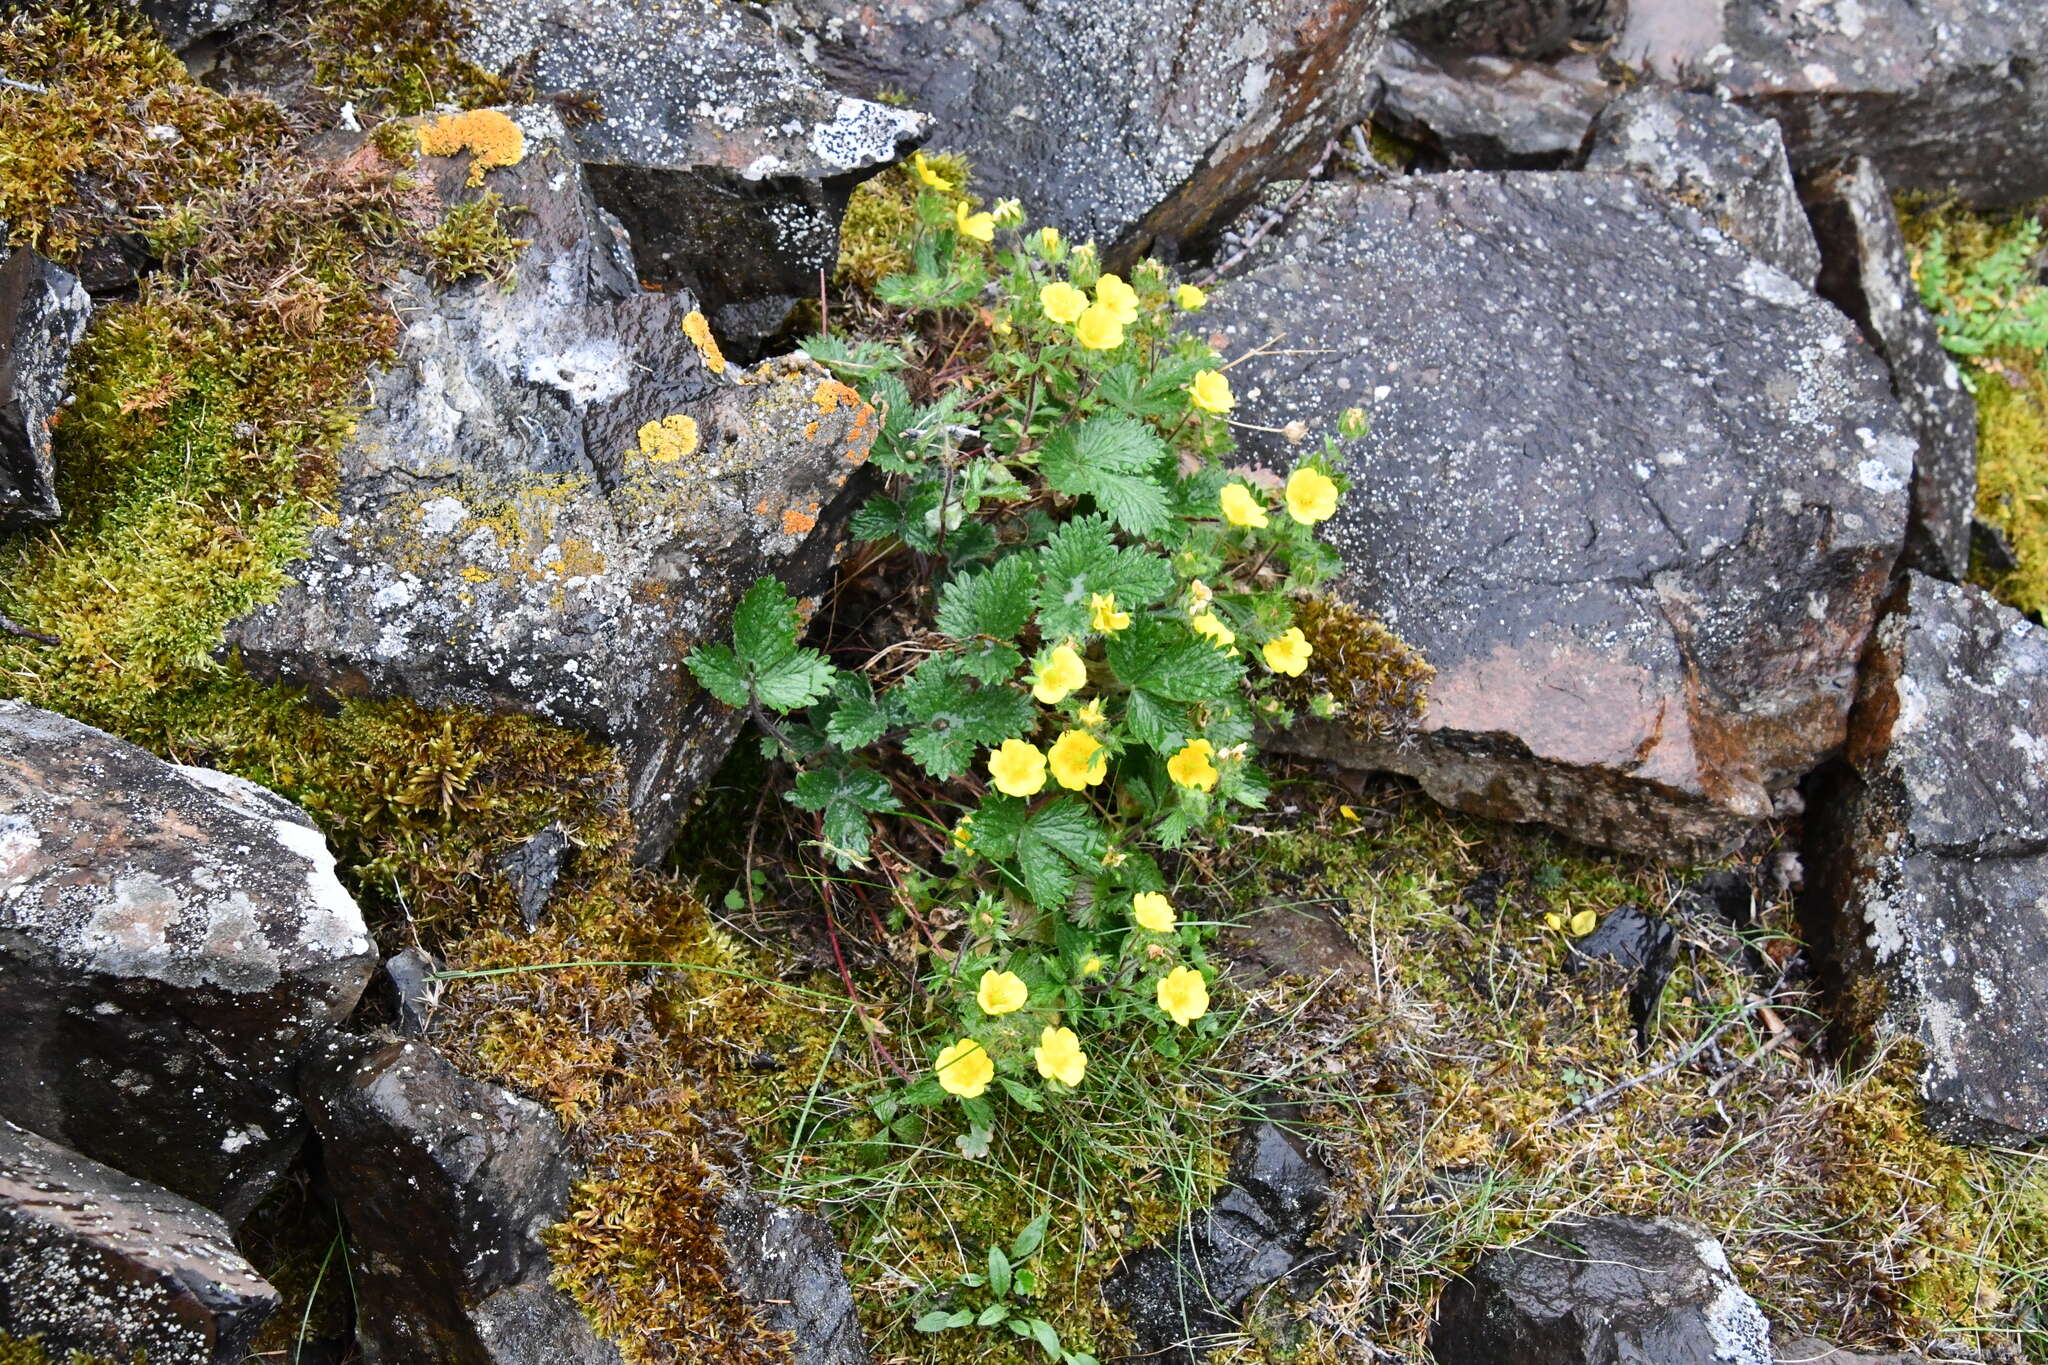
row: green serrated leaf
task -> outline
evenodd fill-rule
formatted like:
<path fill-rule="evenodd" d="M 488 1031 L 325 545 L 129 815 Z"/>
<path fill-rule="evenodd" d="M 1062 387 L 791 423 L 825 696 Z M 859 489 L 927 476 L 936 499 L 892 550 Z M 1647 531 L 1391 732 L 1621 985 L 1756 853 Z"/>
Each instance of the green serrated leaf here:
<path fill-rule="evenodd" d="M 1172 590 L 1174 579 L 1166 558 L 1150 550 L 1117 546 L 1108 520 L 1100 515 L 1077 518 L 1054 531 L 1038 556 L 1042 580 L 1036 596 L 1041 633 L 1049 640 L 1081 635 L 1089 629 L 1091 597 L 1099 593 L 1113 593 L 1120 609 L 1134 612 L 1157 603 Z"/>
<path fill-rule="evenodd" d="M 1040 454 L 1040 471 L 1055 490 L 1072 496 L 1091 496 L 1101 512 L 1130 534 L 1146 536 L 1156 532 L 1166 521 L 1170 509 L 1166 488 L 1156 473 L 1167 457 L 1167 448 L 1149 426 L 1125 416 L 1105 413 L 1076 426 L 1063 427 L 1048 438 Z"/>
<path fill-rule="evenodd" d="M 757 669 L 751 681 L 762 705 L 776 711 L 790 711 L 811 705 L 823 698 L 831 689 L 837 672 L 825 657 L 815 650 L 800 650 L 774 663 Z"/>
<path fill-rule="evenodd" d="M 948 781 L 970 768 L 977 749 L 998 744 L 1021 733 L 1032 721 L 1031 701 L 1022 693 L 1008 688 L 980 686 L 961 674 L 949 658 L 930 659 L 894 691 L 914 729 L 904 739 L 904 751 L 935 777 Z"/>
<path fill-rule="evenodd" d="M 894 499 L 878 494 L 868 499 L 854 514 L 849 523 L 849 535 L 857 541 L 872 542 L 902 535 L 904 526 L 904 507 Z"/>
<path fill-rule="evenodd" d="M 803 809 L 822 812 L 823 840 L 829 845 L 839 867 L 853 867 L 866 858 L 870 848 L 870 814 L 893 812 L 901 807 L 886 779 L 875 770 L 842 760 L 801 772 L 786 799 Z"/>
<path fill-rule="evenodd" d="M 1011 554 L 983 571 L 954 576 L 943 588 L 935 623 L 940 631 L 961 641 L 984 637 L 1013 642 L 1030 618 L 1038 568 L 1030 554 Z"/>
<path fill-rule="evenodd" d="M 1024 662 L 1021 652 L 1015 646 L 984 640 L 975 643 L 953 658 L 963 673 L 984 683 L 993 684 L 1007 682 L 1014 678 Z"/>
<path fill-rule="evenodd" d="M 747 670 L 733 650 L 723 645 L 701 646 L 686 656 L 685 663 L 704 689 L 729 707 L 746 708 L 750 702 Z"/>
<path fill-rule="evenodd" d="M 781 659 L 795 652 L 802 622 L 795 600 L 778 580 L 765 576 L 756 580 L 741 598 L 734 611 L 733 626 L 734 650 L 742 659 L 755 667 Z"/>
<path fill-rule="evenodd" d="M 1102 830 L 1088 807 L 1073 799 L 1064 797 L 1052 801 L 1029 814 L 1017 835 L 1015 855 L 1027 894 L 1041 909 L 1061 909 L 1072 895 L 1076 869 L 1094 870 L 1105 846 Z"/>
<path fill-rule="evenodd" d="M 841 749 L 852 750 L 866 747 L 877 742 L 894 725 L 900 722 L 900 708 L 892 693 L 877 698 L 866 680 L 847 674 L 841 676 L 834 690 L 838 701 L 825 727 L 828 738 Z"/>
<path fill-rule="evenodd" d="M 1134 623 L 1133 627 L 1110 637 L 1105 648 L 1105 659 L 1121 681 L 1162 701 L 1185 703 L 1215 700 L 1234 693 L 1244 672 L 1242 662 L 1178 622 L 1148 620 Z"/>

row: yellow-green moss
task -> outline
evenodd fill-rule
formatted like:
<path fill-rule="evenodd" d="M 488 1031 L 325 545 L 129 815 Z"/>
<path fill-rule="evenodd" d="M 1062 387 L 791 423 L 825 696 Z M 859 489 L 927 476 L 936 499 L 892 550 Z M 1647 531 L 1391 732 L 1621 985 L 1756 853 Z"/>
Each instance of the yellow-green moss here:
<path fill-rule="evenodd" d="M 439 224 L 425 235 L 424 243 L 437 280 L 446 285 L 478 274 L 510 287 L 515 260 L 531 240 L 514 237 L 508 229 L 504 201 L 496 192 L 486 192 L 478 198 L 452 206 Z"/>
<path fill-rule="evenodd" d="M 460 53 L 460 36 L 470 21 L 466 7 L 444 0 L 298 0 L 290 14 L 307 27 L 306 41 L 315 55 L 314 81 L 337 98 L 352 101 L 364 112 L 390 116 L 410 115 L 445 106 L 472 107 L 510 102 L 520 96 L 508 82 L 475 66 Z"/>
<path fill-rule="evenodd" d="M 75 1351 L 67 1353 L 63 1362 L 53 1361 L 42 1346 L 40 1337 L 20 1338 L 0 1331 L 0 1365 L 119 1365 L 108 1358 Z M 139 1351 L 130 1365 L 143 1365 L 145 1358 Z"/>
<path fill-rule="evenodd" d="M 1335 599 L 1315 596 L 1298 603 L 1294 619 L 1313 649 L 1309 671 L 1299 678 L 1281 679 L 1276 694 L 1290 708 L 1307 712 L 1316 696 L 1328 694 L 1340 708 L 1339 719 L 1355 735 L 1364 739 L 1377 739 L 1411 726 L 1422 716 L 1434 670 L 1419 653 L 1375 618 Z"/>
<path fill-rule="evenodd" d="M 870 290 L 884 277 L 910 270 L 909 248 L 918 227 L 915 204 L 920 181 L 912 162 L 895 165 L 859 185 L 853 192 L 840 228 L 840 250 L 835 276 L 838 286 Z M 970 173 L 967 161 L 961 154 L 926 153 L 923 163 L 955 188 L 966 185 Z"/>

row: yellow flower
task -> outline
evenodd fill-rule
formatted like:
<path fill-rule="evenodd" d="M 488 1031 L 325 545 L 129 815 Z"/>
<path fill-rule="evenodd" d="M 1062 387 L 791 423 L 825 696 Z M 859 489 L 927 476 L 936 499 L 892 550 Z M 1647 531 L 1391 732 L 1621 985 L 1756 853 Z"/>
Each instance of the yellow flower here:
<path fill-rule="evenodd" d="M 918 178 L 925 186 L 942 191 L 949 191 L 955 187 L 931 165 L 923 153 L 914 154 L 912 162 L 913 168 Z"/>
<path fill-rule="evenodd" d="M 1191 613 L 1200 614 L 1205 612 L 1213 599 L 1213 591 L 1201 580 L 1195 580 L 1190 583 L 1188 590 L 1188 608 Z"/>
<path fill-rule="evenodd" d="M 1135 290 L 1116 273 L 1105 273 L 1099 279 L 1095 287 L 1096 303 L 1112 312 L 1120 323 L 1127 325 L 1135 323 L 1138 316 L 1138 297 Z"/>
<path fill-rule="evenodd" d="M 967 1099 L 976 1098 L 983 1094 L 995 1073 L 993 1060 L 979 1042 L 971 1038 L 963 1038 L 941 1050 L 934 1067 L 941 1086 L 946 1092 Z"/>
<path fill-rule="evenodd" d="M 1217 648 L 1227 648 L 1233 645 L 1236 638 L 1233 631 L 1212 613 L 1205 612 L 1192 618 L 1190 622 L 1191 627 L 1195 632 L 1209 638 Z"/>
<path fill-rule="evenodd" d="M 1093 727 L 1103 724 L 1106 718 L 1105 710 L 1100 700 L 1096 699 L 1089 702 L 1080 708 L 1076 718 L 1085 726 Z"/>
<path fill-rule="evenodd" d="M 1267 516 L 1256 494 L 1243 483 L 1231 483 L 1222 488 L 1219 500 L 1224 517 L 1232 526 L 1262 528 L 1268 525 Z"/>
<path fill-rule="evenodd" d="M 1184 311 L 1197 311 L 1204 307 L 1207 301 L 1207 295 L 1203 290 L 1193 284 L 1183 283 L 1176 288 L 1174 296 L 1176 305 Z"/>
<path fill-rule="evenodd" d="M 1084 348 L 1095 350 L 1109 350 L 1120 346 L 1124 341 L 1123 323 L 1113 311 L 1106 308 L 1098 301 L 1085 310 L 1075 325 L 1075 336 Z"/>
<path fill-rule="evenodd" d="M 955 847 L 963 851 L 972 851 L 972 831 L 973 817 L 971 813 L 963 816 L 951 832 L 951 838 Z"/>
<path fill-rule="evenodd" d="M 1080 974 L 1085 977 L 1100 974 L 1104 966 L 1104 960 L 1098 955 L 1089 955 L 1080 965 Z"/>
<path fill-rule="evenodd" d="M 1020 201 L 1014 198 L 1004 198 L 997 201 L 993 207 L 993 216 L 998 227 L 1016 227 L 1023 223 L 1025 216 Z"/>
<path fill-rule="evenodd" d="M 1304 673 L 1312 653 L 1312 648 L 1299 627 L 1291 627 L 1287 632 L 1266 642 L 1261 652 L 1269 667 L 1277 673 L 1297 677 Z"/>
<path fill-rule="evenodd" d="M 1183 1027 L 1204 1016 L 1209 1009 L 1209 998 L 1205 980 L 1200 972 L 1186 965 L 1175 968 L 1157 982 L 1156 997 L 1159 1008 L 1177 1024 Z"/>
<path fill-rule="evenodd" d="M 956 230 L 959 234 L 979 242 L 987 243 L 992 241 L 995 228 L 993 215 L 987 212 L 972 213 L 965 200 L 956 202 L 954 215 Z"/>
<path fill-rule="evenodd" d="M 1077 1087 L 1084 1078 L 1087 1060 L 1074 1031 L 1063 1027 L 1044 1027 L 1039 1044 L 1033 1051 L 1038 1073 L 1047 1080 L 1054 1080 L 1070 1087 Z"/>
<path fill-rule="evenodd" d="M 978 985 L 976 998 L 981 1011 L 990 1016 L 999 1016 L 1013 1012 L 1023 1007 L 1028 1002 L 1029 988 L 1020 976 L 1008 971 L 992 970 L 983 973 Z"/>
<path fill-rule="evenodd" d="M 1147 891 L 1136 894 L 1133 899 L 1133 918 L 1142 928 L 1151 932 L 1164 934 L 1173 932 L 1176 926 L 1174 911 L 1167 897 L 1160 893 Z"/>
<path fill-rule="evenodd" d="M 1065 325 L 1074 323 L 1088 307 L 1088 300 L 1084 293 L 1070 284 L 1062 281 L 1048 284 L 1041 289 L 1039 297 L 1040 306 L 1048 318 L 1057 323 Z"/>
<path fill-rule="evenodd" d="M 1357 822 L 1362 818 L 1353 806 L 1341 803 L 1338 809 L 1343 818 L 1348 821 Z"/>
<path fill-rule="evenodd" d="M 1339 495 L 1336 484 L 1320 471 L 1304 465 L 1291 473 L 1285 485 L 1285 502 L 1290 516 L 1300 524 L 1311 525 L 1329 519 L 1337 509 Z"/>
<path fill-rule="evenodd" d="M 1037 794 L 1044 786 L 1046 774 L 1045 755 L 1034 745 L 1024 740 L 1010 739 L 992 753 L 988 762 L 988 770 L 997 789 L 1007 795 L 1022 798 Z"/>
<path fill-rule="evenodd" d="M 1131 614 L 1117 610 L 1114 592 L 1090 594 L 1091 630 L 1102 633 L 1116 633 L 1128 627 L 1132 622 Z"/>
<path fill-rule="evenodd" d="M 1052 775 L 1062 788 L 1077 790 L 1100 783 L 1106 775 L 1106 754 L 1101 744 L 1085 730 L 1067 730 L 1055 741 L 1049 752 L 1049 764 Z"/>
<path fill-rule="evenodd" d="M 1033 675 L 1032 695 L 1042 704 L 1054 705 L 1087 683 L 1086 666 L 1071 645 L 1063 644 L 1052 650 Z"/>
<path fill-rule="evenodd" d="M 1595 911 L 1588 909 L 1580 911 L 1573 915 L 1567 927 L 1572 937 L 1581 937 L 1592 932 L 1598 923 L 1598 916 Z"/>
<path fill-rule="evenodd" d="M 1045 226 L 1040 229 L 1037 235 L 1040 251 L 1048 257 L 1056 255 L 1060 251 L 1062 244 L 1061 234 L 1055 227 Z"/>
<path fill-rule="evenodd" d="M 1175 783 L 1206 792 L 1214 789 L 1220 776 L 1213 762 L 1214 752 L 1212 744 L 1207 739 L 1198 739 L 1189 743 L 1170 758 L 1167 765 L 1169 776 Z"/>
<path fill-rule="evenodd" d="M 1193 405 L 1202 411 L 1217 415 L 1225 414 L 1233 408 L 1235 400 L 1228 379 L 1221 371 L 1205 370 L 1197 373 L 1190 384 L 1190 394 Z"/>

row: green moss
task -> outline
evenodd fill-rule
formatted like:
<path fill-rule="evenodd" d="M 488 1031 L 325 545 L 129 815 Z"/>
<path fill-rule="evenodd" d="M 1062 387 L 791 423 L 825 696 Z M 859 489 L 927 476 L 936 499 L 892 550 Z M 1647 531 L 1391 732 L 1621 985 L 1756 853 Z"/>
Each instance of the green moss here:
<path fill-rule="evenodd" d="M 1980 571 L 1980 581 L 2014 606 L 2037 615 L 2048 610 L 2048 365 L 2041 356 L 2011 358 L 1977 375 L 1976 401 L 1979 425 L 1978 514 L 2001 531 L 2013 549 L 2017 567 L 2007 574 Z"/>
<path fill-rule="evenodd" d="M 840 227 L 840 252 L 834 280 L 839 286 L 871 291 L 881 278 L 910 270 L 909 243 L 914 240 L 918 225 L 915 204 L 920 182 L 914 164 L 907 162 L 893 166 L 855 188 Z M 923 155 L 924 164 L 955 188 L 966 185 L 970 172 L 967 160 L 959 154 L 931 153 Z"/>
<path fill-rule="evenodd" d="M 1311 597 L 1297 604 L 1295 619 L 1313 649 L 1310 668 L 1300 679 L 1284 679 L 1275 694 L 1291 709 L 1309 712 L 1318 696 L 1327 695 L 1341 708 L 1339 715 L 1346 728 L 1359 739 L 1378 739 L 1413 726 L 1423 713 L 1434 670 L 1419 653 L 1376 619 L 1334 598 Z"/>
<path fill-rule="evenodd" d="M 42 1346 L 40 1337 L 19 1338 L 0 1331 L 0 1365 L 119 1365 L 108 1358 L 75 1351 L 69 1352 L 63 1361 L 54 1361 Z M 138 1351 L 130 1365 L 144 1365 L 145 1355 Z"/>
<path fill-rule="evenodd" d="M 470 19 L 464 6 L 444 0 L 343 0 L 321 3 L 305 0 L 294 11 L 307 26 L 307 41 L 315 57 L 314 81 L 337 98 L 355 102 L 363 112 L 386 116 L 405 116 L 451 105 L 467 108 L 506 103 L 520 97 L 504 80 L 480 69 L 461 55 L 459 39 Z"/>
<path fill-rule="evenodd" d="M 477 274 L 509 287 L 513 280 L 515 261 L 531 239 L 515 238 L 507 228 L 508 215 L 501 196 L 491 191 L 475 199 L 452 206 L 439 224 L 425 235 L 425 245 L 436 279 L 445 286 Z"/>

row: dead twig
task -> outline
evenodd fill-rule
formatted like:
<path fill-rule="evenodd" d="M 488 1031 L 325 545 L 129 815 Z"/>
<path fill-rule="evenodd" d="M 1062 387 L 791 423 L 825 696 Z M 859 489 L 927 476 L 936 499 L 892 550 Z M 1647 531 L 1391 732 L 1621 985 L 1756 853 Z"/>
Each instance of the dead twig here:
<path fill-rule="evenodd" d="M 54 646 L 60 644 L 61 640 L 57 636 L 34 630 L 19 623 L 4 614 L 0 614 L 0 633 L 30 640 L 43 644 Z"/>

